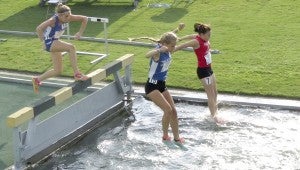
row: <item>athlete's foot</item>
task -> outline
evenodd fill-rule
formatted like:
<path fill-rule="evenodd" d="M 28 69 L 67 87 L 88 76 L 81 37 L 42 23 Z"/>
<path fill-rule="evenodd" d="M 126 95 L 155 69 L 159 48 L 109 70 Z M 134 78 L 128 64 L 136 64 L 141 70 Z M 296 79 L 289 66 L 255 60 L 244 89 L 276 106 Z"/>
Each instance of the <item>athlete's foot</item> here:
<path fill-rule="evenodd" d="M 171 141 L 171 137 L 169 136 L 163 136 L 162 138 L 163 142 L 167 141 Z"/>
<path fill-rule="evenodd" d="M 225 120 L 218 116 L 214 116 L 213 119 L 214 120 L 216 124 L 224 124 L 227 122 Z"/>
<path fill-rule="evenodd" d="M 41 85 L 41 81 L 37 78 L 39 77 L 34 77 L 33 79 L 32 77 L 32 82 L 34 93 L 38 94 L 39 92 L 39 86 Z"/>
<path fill-rule="evenodd" d="M 183 145 L 184 141 L 185 141 L 184 138 L 177 138 L 179 139 L 174 139 L 174 143 L 177 145 Z"/>
<path fill-rule="evenodd" d="M 88 79 L 89 79 L 89 77 L 79 72 L 78 72 L 74 74 L 74 79 L 77 81 L 84 81 Z"/>

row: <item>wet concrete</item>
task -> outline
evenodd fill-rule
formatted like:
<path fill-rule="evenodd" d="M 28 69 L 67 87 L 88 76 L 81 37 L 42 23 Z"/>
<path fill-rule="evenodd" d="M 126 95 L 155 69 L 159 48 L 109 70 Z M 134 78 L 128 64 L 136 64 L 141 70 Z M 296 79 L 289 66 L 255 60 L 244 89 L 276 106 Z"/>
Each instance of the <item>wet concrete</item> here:
<path fill-rule="evenodd" d="M 234 105 L 247 105 L 261 107 L 259 106 L 283 109 L 300 111 L 300 100 L 270 97 L 250 96 L 238 95 L 222 94 L 218 93 L 218 100 L 221 106 L 223 104 Z M 207 98 L 205 92 L 176 89 L 169 88 L 169 90 L 174 99 L 174 100 L 189 101 L 199 103 L 207 103 Z M 0 81 L 7 81 L 11 82 L 20 83 L 31 84 L 31 78 L 35 75 L 12 72 L 0 71 Z M 59 78 L 51 78 L 43 82 L 43 85 L 47 86 L 56 87 L 63 87 L 75 80 L 68 78 L 57 77 Z M 144 90 L 143 86 L 133 85 L 134 95 L 144 95 Z M 96 83 L 96 85 L 88 88 L 88 90 L 94 90 L 103 87 L 106 83 Z"/>

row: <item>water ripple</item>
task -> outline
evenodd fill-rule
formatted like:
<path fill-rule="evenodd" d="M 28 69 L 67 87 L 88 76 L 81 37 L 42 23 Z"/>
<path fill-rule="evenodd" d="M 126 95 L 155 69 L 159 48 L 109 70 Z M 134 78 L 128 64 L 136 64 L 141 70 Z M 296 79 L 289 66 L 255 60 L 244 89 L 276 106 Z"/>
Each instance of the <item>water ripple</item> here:
<path fill-rule="evenodd" d="M 241 169 L 300 169 L 300 138 L 298 137 L 300 132 L 300 114 L 289 111 L 264 108 L 242 107 L 222 107 L 219 111 L 220 115 L 229 121 L 221 126 L 215 124 L 211 119 L 209 115 L 209 109 L 205 106 L 191 105 L 184 103 L 176 103 L 179 118 L 180 132 L 187 142 L 184 145 L 186 149 L 182 149 L 172 143 L 169 145 L 164 144 L 161 140 L 162 131 L 161 126 L 162 111 L 150 101 L 146 100 L 140 96 L 133 104 L 132 111 L 135 116 L 125 119 L 124 123 L 119 126 L 106 130 L 105 133 L 94 133 L 94 137 L 88 137 L 81 142 L 72 149 L 58 152 L 46 163 L 39 167 L 47 169 L 198 169 L 220 169 L 224 170 Z"/>

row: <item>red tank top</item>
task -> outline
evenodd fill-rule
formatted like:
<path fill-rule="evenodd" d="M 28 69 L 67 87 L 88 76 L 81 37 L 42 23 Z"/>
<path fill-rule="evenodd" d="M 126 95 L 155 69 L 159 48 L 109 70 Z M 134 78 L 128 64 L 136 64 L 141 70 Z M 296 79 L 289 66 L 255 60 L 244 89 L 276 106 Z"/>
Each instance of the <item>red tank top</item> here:
<path fill-rule="evenodd" d="M 202 39 L 201 39 L 199 35 L 195 37 L 197 38 L 196 39 L 199 43 L 200 47 L 196 49 L 194 49 L 194 51 L 197 57 L 198 62 L 198 66 L 199 68 L 210 67 L 211 65 L 212 59 L 211 61 L 210 45 L 209 41 L 205 41 Z"/>

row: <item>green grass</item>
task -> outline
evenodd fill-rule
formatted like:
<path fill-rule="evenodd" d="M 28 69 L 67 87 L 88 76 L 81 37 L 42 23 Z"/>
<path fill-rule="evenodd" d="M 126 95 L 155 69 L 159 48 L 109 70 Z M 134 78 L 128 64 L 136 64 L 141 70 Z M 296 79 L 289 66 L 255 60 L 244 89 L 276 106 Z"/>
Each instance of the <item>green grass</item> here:
<path fill-rule="evenodd" d="M 89 16 L 107 17 L 110 21 L 108 27 L 110 39 L 116 39 L 125 40 L 129 37 L 149 36 L 157 38 L 163 33 L 176 27 L 179 22 L 186 22 L 186 28 L 178 34 L 180 36 L 193 33 L 193 23 L 198 22 L 209 23 L 212 27 L 212 36 L 210 41 L 213 49 L 218 49 L 223 53 L 213 56 L 213 68 L 217 78 L 218 89 L 220 93 L 226 93 L 294 98 L 300 99 L 300 61 L 299 57 L 300 23 L 300 2 L 293 0 L 233 0 L 229 1 L 215 0 L 196 0 L 191 4 L 181 1 L 173 4 L 172 8 L 148 8 L 146 0 L 141 1 L 137 10 L 133 11 L 131 5 L 131 0 L 111 0 L 110 4 L 108 0 L 89 1 L 73 0 L 68 3 L 74 14 L 81 14 Z M 0 38 L 6 38 L 8 42 L 0 42 L 0 68 L 4 70 L 10 70 L 39 73 L 43 72 L 51 67 L 49 54 L 41 50 L 41 45 L 36 36 L 27 36 L 0 34 Z M 8 0 L 0 0 L 2 4 L 0 8 L 0 29 L 33 32 L 36 26 L 45 19 L 47 7 L 42 8 L 38 6 L 38 0 L 26 0 L 13 3 Z M 133 65 L 133 79 L 135 84 L 143 84 L 147 77 L 148 61 L 144 56 L 149 48 L 125 45 L 109 44 L 110 56 L 101 63 L 94 65 L 88 63 L 95 57 L 89 56 L 79 56 L 79 67 L 83 72 L 88 73 L 127 53 L 135 53 L 135 61 Z M 168 78 L 168 86 L 172 87 L 204 91 L 196 75 L 196 58 L 193 52 L 180 51 L 174 54 Z M 104 52 L 103 43 L 70 40 L 81 51 Z M 84 36 L 96 37 L 100 38 L 104 36 L 102 24 L 90 22 Z M 71 76 L 72 74 L 67 56 L 64 60 L 64 76 Z M 71 34 L 78 30 L 78 23 L 71 23 Z M 165 0 L 166 3 L 172 3 L 172 0 Z"/>

